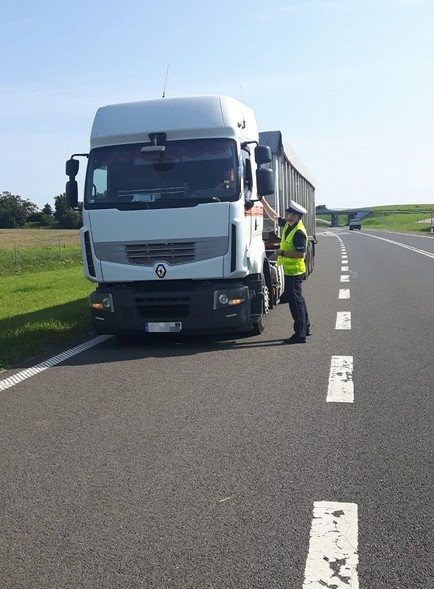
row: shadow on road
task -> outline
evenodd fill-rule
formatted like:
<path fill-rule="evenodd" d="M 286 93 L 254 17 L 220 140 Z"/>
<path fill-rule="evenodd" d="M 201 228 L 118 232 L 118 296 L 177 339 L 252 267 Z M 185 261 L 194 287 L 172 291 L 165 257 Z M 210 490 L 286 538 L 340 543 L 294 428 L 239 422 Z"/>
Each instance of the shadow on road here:
<path fill-rule="evenodd" d="M 81 366 L 140 360 L 151 358 L 162 358 L 185 357 L 212 352 L 263 348 L 283 345 L 283 339 L 264 339 L 259 336 L 244 335 L 237 334 L 236 339 L 233 335 L 211 336 L 196 336 L 160 334 L 151 334 L 153 335 L 115 337 L 111 336 L 100 344 L 80 352 L 69 358 L 61 359 L 62 364 L 68 366 Z M 67 348 L 54 349 L 46 354 L 23 361 L 14 369 L 19 370 L 33 367 L 49 359 L 53 359 L 64 352 L 89 341 L 89 337 L 71 345 Z M 95 337 L 91 333 L 90 338 Z"/>

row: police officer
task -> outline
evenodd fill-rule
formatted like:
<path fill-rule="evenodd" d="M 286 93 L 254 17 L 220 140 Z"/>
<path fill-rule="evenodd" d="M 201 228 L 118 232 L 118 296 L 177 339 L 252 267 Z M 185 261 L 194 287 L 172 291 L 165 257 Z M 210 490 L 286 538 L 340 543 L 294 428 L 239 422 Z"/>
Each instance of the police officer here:
<path fill-rule="evenodd" d="M 302 284 L 306 273 L 305 258 L 307 247 L 307 233 L 302 221 L 303 214 L 307 212 L 305 208 L 291 200 L 290 205 L 285 211 L 285 218 L 280 217 L 276 212 L 267 202 L 264 197 L 260 197 L 265 212 L 270 219 L 277 223 L 282 229 L 280 248 L 276 251 L 278 265 L 283 265 L 285 280 L 284 292 L 281 298 L 281 302 L 288 302 L 290 311 L 294 322 L 294 334 L 283 341 L 288 344 L 306 343 L 306 337 L 311 335 L 309 318 L 305 300 L 302 293 Z"/>

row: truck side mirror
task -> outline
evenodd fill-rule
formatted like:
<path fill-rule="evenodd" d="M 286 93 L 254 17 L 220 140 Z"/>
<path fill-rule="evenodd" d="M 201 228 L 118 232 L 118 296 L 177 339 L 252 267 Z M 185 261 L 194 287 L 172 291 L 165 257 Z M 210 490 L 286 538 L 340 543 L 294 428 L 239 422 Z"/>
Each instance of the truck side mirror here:
<path fill-rule="evenodd" d="M 65 191 L 66 199 L 69 206 L 74 209 L 77 209 L 78 205 L 78 185 L 76 180 L 69 180 L 66 184 Z"/>
<path fill-rule="evenodd" d="M 275 190 L 275 181 L 274 170 L 260 168 L 256 170 L 257 192 L 259 195 L 264 196 L 274 194 Z"/>
<path fill-rule="evenodd" d="M 255 148 L 255 159 L 258 166 L 269 163 L 272 161 L 272 155 L 270 147 L 263 145 L 257 145 Z"/>
<path fill-rule="evenodd" d="M 79 169 L 79 161 L 75 159 L 70 159 L 66 161 L 65 169 L 66 173 L 66 175 L 70 178 L 74 178 L 77 176 Z"/>

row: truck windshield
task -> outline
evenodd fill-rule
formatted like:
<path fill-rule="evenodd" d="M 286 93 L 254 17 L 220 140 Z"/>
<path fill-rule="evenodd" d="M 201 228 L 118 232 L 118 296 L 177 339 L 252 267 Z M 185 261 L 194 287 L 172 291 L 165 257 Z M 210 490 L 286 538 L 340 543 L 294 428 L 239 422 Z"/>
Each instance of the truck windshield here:
<path fill-rule="evenodd" d="M 239 199 L 238 166 L 235 141 L 227 139 L 197 139 L 166 142 L 164 151 L 141 151 L 146 144 L 138 144 L 104 147 L 93 150 L 89 157 L 85 194 L 85 208 L 159 208 L 177 206 L 191 206 L 200 202 L 233 201 Z"/>

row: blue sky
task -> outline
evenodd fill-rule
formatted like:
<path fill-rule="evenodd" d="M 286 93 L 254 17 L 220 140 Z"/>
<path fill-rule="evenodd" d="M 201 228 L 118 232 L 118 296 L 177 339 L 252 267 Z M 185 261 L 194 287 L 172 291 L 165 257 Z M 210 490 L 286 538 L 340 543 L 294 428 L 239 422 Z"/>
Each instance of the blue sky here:
<path fill-rule="evenodd" d="M 169 64 L 165 96 L 229 94 L 243 101 L 255 110 L 260 130 L 280 129 L 316 179 L 317 203 L 335 207 L 361 207 L 382 204 L 434 203 L 434 4 L 433 0 L 220 0 L 208 4 L 205 0 L 108 0 L 76 1 L 52 0 L 3 2 L 0 8 L 1 35 L 0 40 L 0 193 L 5 190 L 31 200 L 41 207 L 65 190 L 64 162 L 72 153 L 88 151 L 90 129 L 96 109 L 105 104 L 161 97 Z"/>

